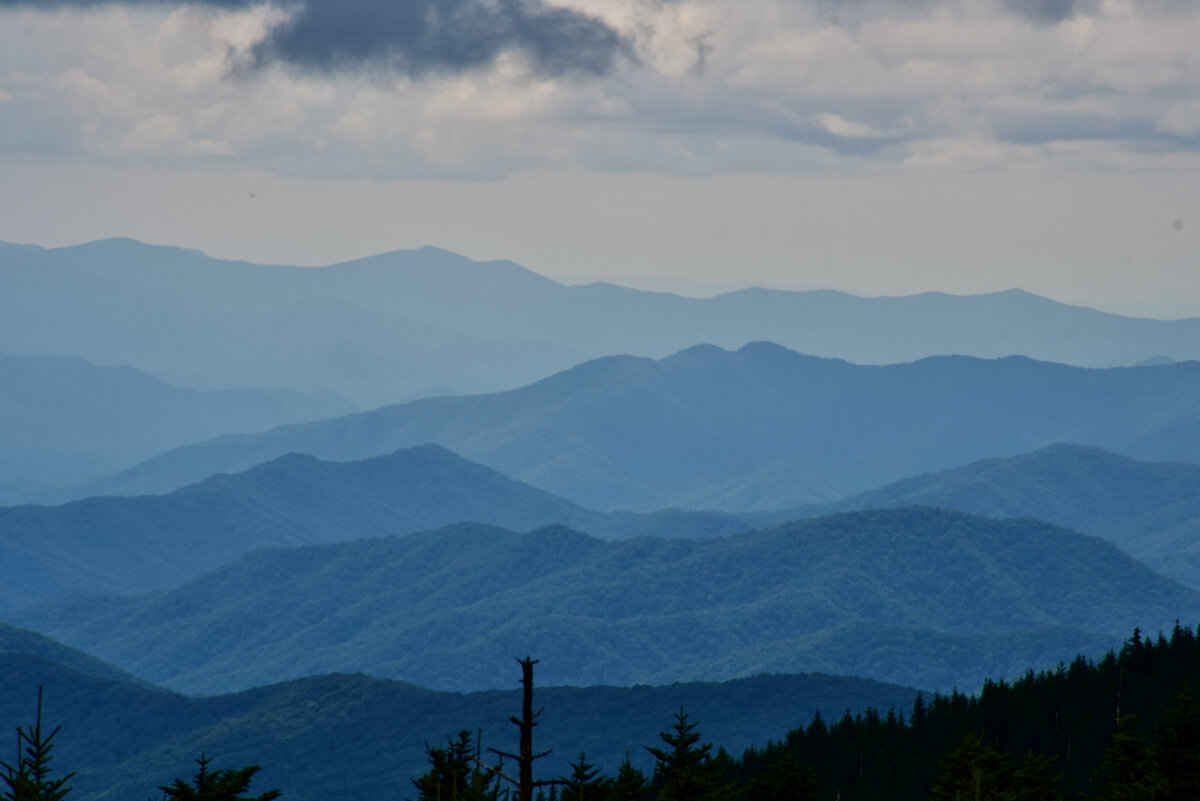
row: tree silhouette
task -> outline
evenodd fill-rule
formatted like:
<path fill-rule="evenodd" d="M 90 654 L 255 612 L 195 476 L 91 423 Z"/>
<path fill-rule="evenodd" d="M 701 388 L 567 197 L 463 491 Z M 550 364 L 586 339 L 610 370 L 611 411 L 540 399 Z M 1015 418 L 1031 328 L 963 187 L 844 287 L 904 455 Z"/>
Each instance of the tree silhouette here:
<path fill-rule="evenodd" d="M 682 707 L 675 715 L 675 721 L 670 732 L 664 731 L 658 735 L 670 749 L 646 748 L 656 759 L 655 784 L 660 787 L 656 797 L 659 801 L 702 801 L 713 793 L 716 783 L 713 773 L 709 768 L 711 742 L 699 746 L 700 734 L 696 731 L 698 724 L 688 722 L 688 717 Z"/>
<path fill-rule="evenodd" d="M 17 727 L 17 765 L 0 762 L 6 773 L 1 777 L 8 788 L 0 797 L 5 801 L 61 801 L 71 791 L 67 783 L 75 774 L 73 771 L 62 778 L 50 779 L 50 764 L 52 760 L 53 738 L 60 732 L 61 726 L 44 735 L 42 728 L 43 687 L 39 685 L 35 723 L 31 727 Z"/>
<path fill-rule="evenodd" d="M 181 801 L 271 801 L 281 796 L 279 789 L 272 789 L 261 795 L 252 797 L 242 794 L 247 793 L 253 776 L 260 770 L 260 766 L 252 765 L 239 769 L 223 769 L 210 772 L 208 767 L 212 760 L 202 753 L 196 761 L 199 767 L 190 784 L 182 779 L 177 778 L 171 786 L 159 786 L 164 794 L 164 799 L 181 799 Z"/>

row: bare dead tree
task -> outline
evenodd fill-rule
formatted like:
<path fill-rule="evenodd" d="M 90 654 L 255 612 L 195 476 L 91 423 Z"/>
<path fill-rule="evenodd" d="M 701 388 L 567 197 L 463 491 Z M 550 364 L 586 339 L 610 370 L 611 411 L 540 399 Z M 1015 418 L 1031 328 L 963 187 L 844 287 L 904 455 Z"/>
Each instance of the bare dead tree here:
<path fill-rule="evenodd" d="M 518 764 L 518 778 L 514 778 L 502 772 L 499 768 L 488 766 L 477 760 L 477 764 L 514 785 L 517 790 L 517 801 L 533 801 L 534 790 L 540 787 L 561 784 L 561 779 L 533 781 L 533 762 L 550 754 L 550 750 L 535 754 L 533 750 L 533 728 L 538 725 L 536 719 L 542 714 L 542 709 L 533 710 L 533 666 L 539 662 L 527 656 L 525 659 L 516 659 L 522 668 L 523 703 L 521 717 L 512 716 L 509 721 L 518 726 L 520 732 L 519 753 L 514 754 L 491 748 L 487 750 L 501 757 L 516 760 Z"/>

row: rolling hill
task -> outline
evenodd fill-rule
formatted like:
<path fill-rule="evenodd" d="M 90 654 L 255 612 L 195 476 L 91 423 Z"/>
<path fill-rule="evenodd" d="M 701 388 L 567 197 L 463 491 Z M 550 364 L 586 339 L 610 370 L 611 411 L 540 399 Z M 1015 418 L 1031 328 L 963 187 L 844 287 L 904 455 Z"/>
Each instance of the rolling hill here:
<path fill-rule="evenodd" d="M 214 768 L 262 764 L 252 789 L 283 788 L 285 798 L 301 801 L 335 798 L 410 798 L 410 779 L 426 771 L 425 744 L 439 745 L 449 733 L 481 730 L 484 744 L 511 750 L 516 738 L 507 717 L 520 710 L 518 689 L 467 694 L 434 692 L 409 684 L 358 675 L 323 675 L 232 695 L 193 698 L 110 677 L 88 674 L 41 654 L 0 651 L 0 727 L 7 731 L 31 722 L 39 684 L 45 687 L 45 723 L 62 728 L 55 740 L 53 769 L 60 775 L 76 770 L 70 798 L 85 801 L 149 797 L 178 776 L 190 776 L 202 751 L 214 759 Z M 691 683 L 660 687 L 537 687 L 534 698 L 544 708 L 535 743 L 553 750 L 551 757 L 539 763 L 543 777 L 561 775 L 581 750 L 607 773 L 614 774 L 626 753 L 647 772 L 652 764 L 642 746 L 654 743 L 682 704 L 701 725 L 702 734 L 736 752 L 807 723 L 818 709 L 831 718 L 868 707 L 911 709 L 915 690 L 860 679 L 815 675 L 764 676 L 724 683 Z"/>
<path fill-rule="evenodd" d="M 1155 573 L 1102 540 L 1027 519 L 1001 521 L 945 510 L 912 508 L 851 513 L 724 537 L 697 540 L 640 538 L 607 542 L 556 526 L 525 534 L 468 524 L 426 533 L 321 546 L 260 551 L 177 588 L 140 596 L 68 598 L 5 614 L 10 622 L 34 628 L 157 683 L 191 692 L 220 692 L 331 671 L 361 671 L 446 690 L 511 686 L 510 655 L 536 652 L 545 658 L 544 682 L 574 684 L 623 684 L 808 671 L 814 662 L 833 672 L 935 687 L 973 687 L 996 668 L 997 659 L 1023 669 L 1049 657 L 1051 664 L 1090 647 L 1108 648 L 1136 626 L 1149 630 L 1200 614 L 1200 594 Z"/>
<path fill-rule="evenodd" d="M 983 460 L 937 473 L 916 476 L 835 502 L 792 512 L 798 516 L 816 516 L 855 509 L 926 505 L 965 511 L 995 517 L 1033 517 L 1105 538 L 1158 571 L 1200 590 L 1200 465 L 1140 461 L 1092 447 L 1058 444 L 1021 456 Z"/>
<path fill-rule="evenodd" d="M 309 424 L 284 426 L 262 434 L 228 436 L 168 452 L 122 473 L 75 489 L 76 494 L 139 494 L 168 491 L 220 472 L 237 472 L 293 451 L 336 460 L 361 459 L 429 441 L 506 474 L 590 508 L 718 507 L 730 511 L 785 508 L 832 500 L 919 473 L 958 466 L 982 458 L 1012 456 L 1057 442 L 1097 446 L 1148 460 L 1200 461 L 1200 361 L 1132 368 L 1089 369 L 1015 358 L 935 357 L 908 364 L 866 366 L 802 355 L 769 343 L 754 343 L 732 352 L 700 345 L 658 361 L 633 357 L 608 357 L 588 362 L 526 387 L 490 395 L 432 398 Z"/>
<path fill-rule="evenodd" d="M 250 550 L 272 546 L 324 543 L 415 532 L 469 520 L 523 531 L 560 522 L 606 537 L 655 536 L 711 536 L 750 529 L 757 516 L 675 511 L 648 514 L 595 512 L 463 459 L 438 446 L 424 445 L 352 463 L 323 462 L 307 455 L 289 454 L 235 475 L 221 474 L 163 496 L 96 497 L 57 506 L 0 507 L 0 553 L 3 557 L 0 610 L 72 592 L 133 593 L 173 586 L 229 562 Z"/>

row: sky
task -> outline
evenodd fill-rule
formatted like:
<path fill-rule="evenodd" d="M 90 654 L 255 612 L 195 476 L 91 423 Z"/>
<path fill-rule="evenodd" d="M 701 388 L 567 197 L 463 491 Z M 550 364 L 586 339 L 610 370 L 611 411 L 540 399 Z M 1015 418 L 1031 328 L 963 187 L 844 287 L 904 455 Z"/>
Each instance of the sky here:
<path fill-rule="evenodd" d="M 617 280 L 661 288 L 758 284 L 894 295 L 933 290 L 969 294 L 1018 287 L 1071 303 L 1148 316 L 1200 316 L 1200 3 L 1186 0 L 326 0 L 169 2 L 74 0 L 0 0 L 0 240 L 54 246 L 119 235 L 260 262 L 317 265 L 428 243 L 479 259 L 506 258 L 565 281 Z"/>

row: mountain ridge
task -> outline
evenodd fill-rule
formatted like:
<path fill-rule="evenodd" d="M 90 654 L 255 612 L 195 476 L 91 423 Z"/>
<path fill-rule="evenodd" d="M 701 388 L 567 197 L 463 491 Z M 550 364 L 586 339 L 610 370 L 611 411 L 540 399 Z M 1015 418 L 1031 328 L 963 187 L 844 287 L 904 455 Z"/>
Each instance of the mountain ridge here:
<path fill-rule="evenodd" d="M 5 613 L 5 620 L 40 631 L 163 685 L 195 692 L 217 692 L 333 670 L 362 671 L 445 690 L 507 686 L 510 653 L 538 650 L 556 666 L 542 673 L 549 684 L 627 684 L 706 678 L 687 671 L 706 664 L 724 679 L 735 662 L 746 676 L 763 671 L 806 672 L 806 660 L 820 652 L 822 669 L 886 680 L 924 660 L 922 671 L 907 681 L 929 687 L 974 686 L 999 655 L 1052 654 L 1068 660 L 1083 645 L 1110 647 L 1136 625 L 1149 630 L 1200 614 L 1200 594 L 1150 570 L 1103 540 L 1029 519 L 995 520 L 953 511 L 911 507 L 847 513 L 706 540 L 637 538 L 607 542 L 557 525 L 520 534 L 490 526 L 462 524 L 434 531 L 333 544 L 258 551 L 173 589 L 141 596 L 68 598 Z M 904 658 L 879 662 L 869 639 L 833 657 L 821 649 L 836 628 L 868 622 L 886 627 L 877 639 Z M 798 649 L 798 638 L 819 636 Z"/>
<path fill-rule="evenodd" d="M 1155 367 L 1081 368 L 1013 356 L 990 360 L 967 356 L 936 356 L 905 364 L 870 366 L 800 354 L 773 343 L 753 343 L 731 352 L 714 346 L 695 346 L 657 361 L 643 357 L 611 356 L 587 362 L 527 386 L 488 395 L 429 398 L 311 424 L 284 426 L 260 435 L 226 437 L 168 452 L 129 470 L 74 490 L 78 494 L 137 494 L 169 490 L 219 472 L 237 472 L 292 450 L 335 460 L 358 459 L 425 442 L 434 442 L 501 472 L 588 507 L 644 509 L 701 504 L 706 495 L 722 498 L 722 510 L 783 509 L 839 498 L 921 472 L 949 468 L 982 458 L 1017 455 L 1058 441 L 1092 445 L 1146 460 L 1200 461 L 1200 362 L 1179 362 Z"/>

